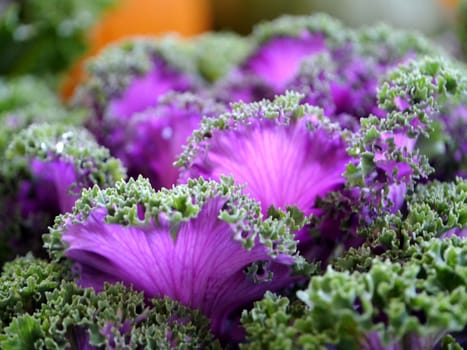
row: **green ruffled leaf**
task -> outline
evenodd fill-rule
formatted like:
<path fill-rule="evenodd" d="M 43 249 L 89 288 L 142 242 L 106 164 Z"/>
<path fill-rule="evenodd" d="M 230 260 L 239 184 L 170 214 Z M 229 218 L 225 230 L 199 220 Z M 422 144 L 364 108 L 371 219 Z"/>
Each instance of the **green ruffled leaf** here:
<path fill-rule="evenodd" d="M 333 263 L 336 269 L 344 271 L 357 269 L 365 272 L 371 265 L 372 258 L 377 256 L 394 261 L 404 261 L 419 253 L 420 247 L 425 241 L 443 236 L 446 232 L 452 229 L 467 229 L 467 180 L 458 179 L 454 182 L 434 182 L 427 185 L 419 185 L 416 192 L 406 197 L 407 207 L 404 213 L 386 214 L 376 218 L 372 224 L 360 226 L 356 233 L 366 238 L 366 242 L 359 248 L 352 248 Z"/>
<path fill-rule="evenodd" d="M 250 53 L 252 44 L 250 39 L 231 33 L 212 32 L 201 35 L 193 40 L 193 52 L 194 58 L 201 76 L 209 82 L 214 82 L 226 75 L 228 71 L 244 59 Z"/>
<path fill-rule="evenodd" d="M 209 321 L 198 312 L 185 307 L 167 298 L 145 301 L 144 295 L 133 291 L 120 284 L 106 286 L 103 291 L 97 293 L 92 289 L 81 289 L 73 283 L 64 283 L 47 295 L 47 302 L 32 315 L 18 315 L 0 336 L 0 345 L 11 350 L 30 349 L 60 349 L 81 348 L 92 345 L 98 349 L 192 349 L 198 348 L 211 349 L 220 349 L 219 343 L 210 332 Z"/>
<path fill-rule="evenodd" d="M 46 299 L 45 295 L 59 287 L 60 283 L 64 280 L 71 278 L 69 271 L 69 264 L 66 263 L 62 264 L 49 263 L 45 261 L 33 258 L 30 254 L 28 256 L 15 259 L 14 261 L 6 263 L 0 276 L 0 330 L 10 323 L 11 319 L 15 316 L 28 313 L 31 314 L 37 310 Z"/>
<path fill-rule="evenodd" d="M 283 36 L 297 36 L 301 35 L 305 32 L 314 33 L 322 35 L 326 38 L 327 43 L 331 46 L 335 46 L 342 45 L 352 38 L 353 33 L 346 28 L 337 20 L 325 14 L 315 14 L 311 16 L 283 16 L 275 20 L 262 23 L 255 26 L 252 35 L 253 39 L 260 44 L 264 43 L 274 37 Z"/>
<path fill-rule="evenodd" d="M 467 324 L 467 316 L 464 311 L 467 306 L 467 293 L 465 287 L 467 280 L 467 240 L 453 238 L 443 240 L 433 239 L 421 245 L 419 254 L 403 264 L 373 259 L 371 268 L 366 272 L 337 272 L 330 267 L 323 275 L 312 277 L 308 288 L 296 294 L 303 304 L 290 304 L 287 298 L 268 294 L 251 311 L 242 313 L 242 322 L 247 332 L 247 343 L 242 345 L 242 349 L 261 349 L 265 348 L 278 349 L 326 349 L 331 345 L 338 349 L 370 349 L 368 341 L 376 345 L 378 341 L 382 346 L 399 343 L 414 348 L 420 344 L 427 348 L 433 348 L 440 339 L 440 335 L 463 330 Z"/>

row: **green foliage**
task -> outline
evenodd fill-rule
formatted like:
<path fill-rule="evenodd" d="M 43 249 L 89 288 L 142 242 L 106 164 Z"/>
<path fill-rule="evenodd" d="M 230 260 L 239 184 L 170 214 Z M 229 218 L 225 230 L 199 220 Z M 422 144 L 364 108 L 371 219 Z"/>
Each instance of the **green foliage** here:
<path fill-rule="evenodd" d="M 60 102 L 52 90 L 42 81 L 32 76 L 25 76 L 12 79 L 0 79 L 0 123 L 3 125 L 0 129 L 0 161 L 4 156 L 4 152 L 13 135 L 34 122 L 58 122 L 72 124 L 77 124 L 83 119 L 82 112 L 77 110 L 70 111 L 60 104 Z"/>
<path fill-rule="evenodd" d="M 370 57 L 381 63 L 395 62 L 399 62 L 408 56 L 416 55 L 421 57 L 430 55 L 438 56 L 444 51 L 437 47 L 429 40 L 420 33 L 402 30 L 397 29 L 384 24 L 377 24 L 363 27 L 356 30 L 355 40 L 359 51 L 362 56 Z"/>
<path fill-rule="evenodd" d="M 2 54 L 0 58 L 0 75 L 18 75 L 30 73 L 35 74 L 59 73 L 67 68 L 79 55 L 83 54 L 86 48 L 86 33 L 97 19 L 102 10 L 112 4 L 115 0 L 50 0 L 46 1 L 36 0 L 26 0 L 24 1 L 8 1 L 0 13 L 0 50 Z"/>
<path fill-rule="evenodd" d="M 258 24 L 254 28 L 252 37 L 259 45 L 277 36 L 299 36 L 306 32 L 313 34 L 318 34 L 323 35 L 329 45 L 333 46 L 342 45 L 352 38 L 353 33 L 346 28 L 337 20 L 325 14 L 315 14 L 311 16 L 283 16 L 275 20 Z"/>
<path fill-rule="evenodd" d="M 52 91 L 48 88 L 46 84 L 31 76 L 23 76 L 23 77 L 12 79 L 0 79 L 0 114 L 4 116 L 4 113 L 16 110 L 26 105 L 37 104 L 58 104 L 58 100 Z"/>
<path fill-rule="evenodd" d="M 425 185 L 419 185 L 416 192 L 406 197 L 407 208 L 403 212 L 389 213 L 378 217 L 369 225 L 361 225 L 357 231 L 358 235 L 365 237 L 366 241 L 362 246 L 350 249 L 333 263 L 335 269 L 343 271 L 356 270 L 366 271 L 371 266 L 373 258 L 378 256 L 395 262 L 404 261 L 419 253 L 421 245 L 426 241 L 434 238 L 441 237 L 448 231 L 452 229 L 467 229 L 467 180 L 458 179 L 453 183 L 435 182 Z"/>
<path fill-rule="evenodd" d="M 464 72 L 446 59 L 438 57 L 427 57 L 422 59 L 410 61 L 406 64 L 402 65 L 387 75 L 386 82 L 379 88 L 378 99 L 381 107 L 390 113 L 389 118 L 385 118 L 383 125 L 390 128 L 395 124 L 406 127 L 408 132 L 416 135 L 421 133 L 426 135 L 431 128 L 431 115 L 445 105 L 447 100 L 458 99 L 466 92 L 467 82 Z M 396 103 L 401 100 L 405 102 L 406 107 L 402 108 Z"/>
<path fill-rule="evenodd" d="M 376 344 L 386 345 L 399 343 L 408 349 L 422 345 L 426 348 L 432 348 L 440 339 L 440 335 L 464 329 L 467 324 L 467 316 L 464 311 L 467 306 L 467 294 L 465 287 L 467 280 L 467 241 L 456 238 L 442 240 L 433 239 L 423 244 L 418 254 L 404 264 L 374 259 L 371 268 L 366 272 L 338 272 L 329 267 L 324 275 L 312 277 L 308 289 L 296 293 L 303 305 L 289 304 L 288 299 L 268 294 L 251 311 L 243 313 L 242 320 L 247 332 L 247 343 L 242 345 L 242 349 L 325 349 L 331 344 L 337 349 L 369 349 Z"/>
<path fill-rule="evenodd" d="M 455 182 L 440 182 L 436 181 L 424 186 L 420 186 L 417 191 L 410 199 L 408 205 L 407 226 L 411 225 L 413 234 L 418 236 L 427 233 L 435 235 L 439 235 L 453 228 L 462 228 L 467 227 L 467 179 L 458 178 Z"/>
<path fill-rule="evenodd" d="M 280 350 L 302 349 L 311 350 L 327 349 L 322 345 L 332 341 L 325 334 L 321 335 L 317 334 L 311 323 L 303 317 L 306 312 L 306 305 L 299 301 L 291 303 L 288 298 L 278 296 L 268 291 L 261 301 L 255 303 L 254 307 L 250 312 L 244 311 L 242 315 L 242 323 L 247 333 L 247 339 L 246 343 L 240 345 L 241 350 L 252 349 L 259 350 L 263 349 Z"/>
<path fill-rule="evenodd" d="M 461 45 L 461 49 L 463 50 L 464 58 L 467 53 L 467 1 L 463 0 L 461 0 L 457 9 L 458 10 L 457 27 L 457 32 L 459 40 L 459 44 Z"/>
<path fill-rule="evenodd" d="M 144 295 L 128 289 L 121 284 L 106 285 L 103 291 L 97 293 L 92 289 L 81 289 L 75 283 L 67 282 L 48 293 L 46 302 L 33 314 L 18 315 L 0 336 L 0 346 L 6 350 L 41 349 L 79 349 L 91 347 L 98 349 L 193 349 L 197 348 L 220 349 L 220 345 L 210 332 L 208 320 L 197 311 L 183 306 L 167 298 L 145 301 Z"/>
<path fill-rule="evenodd" d="M 229 70 L 234 67 L 248 55 L 251 49 L 251 42 L 248 38 L 242 37 L 233 33 L 224 33 L 216 32 L 201 35 L 193 40 L 193 53 L 200 75 L 204 77 L 207 81 L 212 83 L 226 75 Z"/>
<path fill-rule="evenodd" d="M 18 315 L 34 313 L 41 305 L 46 300 L 45 295 L 59 287 L 62 281 L 70 278 L 68 264 L 61 264 L 49 263 L 45 261 L 34 258 L 30 255 L 18 258 L 5 264 L 0 278 L 0 333 L 3 328 L 8 325 L 13 317 Z"/>

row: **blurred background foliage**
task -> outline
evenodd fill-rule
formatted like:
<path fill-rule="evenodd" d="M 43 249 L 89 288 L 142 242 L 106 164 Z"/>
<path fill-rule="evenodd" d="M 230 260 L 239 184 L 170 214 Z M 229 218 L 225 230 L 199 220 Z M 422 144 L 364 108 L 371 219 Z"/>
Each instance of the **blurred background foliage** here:
<path fill-rule="evenodd" d="M 444 13 L 440 9 L 451 6 L 456 6 L 441 1 L 431 0 L 394 0 L 390 1 L 378 0 L 277 0 L 270 1 L 263 0 L 213 0 L 214 21 L 215 27 L 227 27 L 247 34 L 250 30 L 252 25 L 264 19 L 272 19 L 282 14 L 305 14 L 315 12 L 325 12 L 339 19 L 349 26 L 360 26 L 382 21 L 400 28 L 415 29 L 428 33 L 433 33 L 439 30 L 445 23 Z"/>
<path fill-rule="evenodd" d="M 91 1 L 73 0 L 31 0 L 15 1 L 7 0 L 1 7 L 2 14 L 0 22 L 0 43 L 1 47 L 0 64 L 0 74 L 8 75 L 56 73 L 65 69 L 80 55 L 86 50 L 86 38 L 84 33 L 99 19 L 101 12 L 115 0 L 95 0 Z"/>
<path fill-rule="evenodd" d="M 360 26 L 382 21 L 399 28 L 419 30 L 436 39 L 459 58 L 467 51 L 467 0 L 351 0 L 144 0 L 0 0 L 0 76 L 6 78 L 29 74 L 39 75 L 53 89 L 60 89 L 64 97 L 70 96 L 76 83 L 83 77 L 83 64 L 88 57 L 96 54 L 103 47 L 126 36 L 135 35 L 157 35 L 174 31 L 185 38 L 211 30 L 236 32 L 243 34 L 248 34 L 255 23 L 285 14 L 307 14 L 315 12 L 324 12 L 336 17 L 348 26 Z"/>

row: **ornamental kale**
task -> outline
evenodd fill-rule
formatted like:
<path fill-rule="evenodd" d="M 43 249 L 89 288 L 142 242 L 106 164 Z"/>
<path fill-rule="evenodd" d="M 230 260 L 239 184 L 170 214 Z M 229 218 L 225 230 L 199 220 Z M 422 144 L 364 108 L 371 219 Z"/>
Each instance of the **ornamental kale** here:
<path fill-rule="evenodd" d="M 63 280 L 70 280 L 69 266 L 65 264 L 48 263 L 43 260 L 33 258 L 30 254 L 6 263 L 0 276 L 0 333 L 11 321 L 14 316 L 27 313 L 28 314 L 34 313 L 46 299 L 46 292 L 50 292 L 58 288 Z"/>
<path fill-rule="evenodd" d="M 109 148 L 112 152 L 121 147 L 123 135 L 122 134 L 133 114 L 155 106 L 160 96 L 170 91 L 196 91 L 199 87 L 200 79 L 197 75 L 194 62 L 187 58 L 189 51 L 182 43 L 172 37 L 161 41 L 140 38 L 127 41 L 110 47 L 88 65 L 89 80 L 78 90 L 75 100 L 75 105 L 89 107 L 89 112 L 87 124 L 100 143 Z"/>
<path fill-rule="evenodd" d="M 264 299 L 256 304 L 253 310 L 243 313 L 242 321 L 247 331 L 247 342 L 240 348 L 245 349 L 335 349 L 366 349 L 371 350 L 388 349 L 433 349 L 447 333 L 464 329 L 467 322 L 466 315 L 464 311 L 467 306 L 467 296 L 465 286 L 467 282 L 467 270 L 464 265 L 467 254 L 466 240 L 455 238 L 443 240 L 433 239 L 424 243 L 420 248 L 419 254 L 403 264 L 376 260 L 368 272 L 360 273 L 338 272 L 329 267 L 324 275 L 312 278 L 307 289 L 297 292 L 298 301 L 291 302 L 286 298 L 267 293 Z"/>
<path fill-rule="evenodd" d="M 197 180 L 189 180 L 187 185 L 181 185 L 169 190 L 154 191 L 147 180 L 140 179 L 120 182 L 113 188 L 101 190 L 97 187 L 84 191 L 71 213 L 59 217 L 53 229 L 44 238 L 46 246 L 55 260 L 59 261 L 64 257 L 76 262 L 80 286 L 102 290 L 105 282 L 114 283 L 120 281 L 144 292 L 147 297 L 168 297 L 192 308 L 197 308 L 211 320 L 211 328 L 215 334 L 230 337 L 234 327 L 230 323 L 237 312 L 250 303 L 261 298 L 265 291 L 283 289 L 298 278 L 292 276 L 293 265 L 302 263 L 300 257 L 296 255 L 296 244 L 290 231 L 287 218 L 263 217 L 260 205 L 242 194 L 240 188 L 233 186 L 231 180 L 221 179 L 220 183 Z"/>
<path fill-rule="evenodd" d="M 402 212 L 390 213 L 378 217 L 369 225 L 363 225 L 357 228 L 358 235 L 365 238 L 365 243 L 355 249 L 351 249 L 333 262 L 334 268 L 342 271 L 357 270 L 366 271 L 371 265 L 374 257 L 378 257 L 390 260 L 394 262 L 400 262 L 411 258 L 411 256 L 418 253 L 419 247 L 422 243 L 433 238 L 441 238 L 453 236 L 465 237 L 467 233 L 467 180 L 458 179 L 454 182 L 450 183 L 434 182 L 427 185 L 419 185 L 415 193 L 407 196 L 405 207 Z"/>
<path fill-rule="evenodd" d="M 340 224 L 353 218 L 359 223 L 368 223 L 383 213 L 397 211 L 403 203 L 406 189 L 414 184 L 419 177 L 425 176 L 418 154 L 412 152 L 413 141 L 397 132 L 393 135 L 387 130 L 378 130 L 378 119 L 363 120 L 361 130 L 353 133 L 340 127 L 322 115 L 320 110 L 300 102 L 303 96 L 296 93 L 289 93 L 272 101 L 262 101 L 257 103 L 232 105 L 232 111 L 216 118 L 205 118 L 199 130 L 195 131 L 177 164 L 182 167 L 180 181 L 195 177 L 218 180 L 223 176 L 232 176 L 237 183 L 245 185 L 244 192 L 261 202 L 263 214 L 267 213 L 271 206 L 283 209 L 294 206 L 314 221 L 312 225 L 296 233 L 301 252 L 310 260 L 326 260 L 333 248 L 343 242 L 345 246 L 359 244 L 360 239 L 349 239 L 350 228 L 340 229 Z"/>
<path fill-rule="evenodd" d="M 117 180 L 125 177 L 125 171 L 119 160 L 111 157 L 108 150 L 98 145 L 93 138 L 86 130 L 58 124 L 34 124 L 15 135 L 6 152 L 7 165 L 3 175 L 2 193 L 4 193 L 0 208 L 2 223 L 0 230 L 3 248 L 1 252 L 2 260 L 18 254 L 23 254 L 30 250 L 40 254 L 41 236 L 53 222 L 56 215 L 70 211 L 83 188 L 99 185 L 103 188 L 113 185 Z"/>
<path fill-rule="evenodd" d="M 431 57 L 410 62 L 400 66 L 389 75 L 379 94 L 379 98 L 383 108 L 393 111 L 393 115 L 399 120 L 405 120 L 413 126 L 426 125 L 425 135 L 418 142 L 418 147 L 428 158 L 435 169 L 434 178 L 446 180 L 452 180 L 457 176 L 467 177 L 467 116 L 466 112 L 467 100 L 467 82 L 465 69 L 459 65 L 444 59 Z"/>
<path fill-rule="evenodd" d="M 124 133 L 124 141 L 121 148 L 114 148 L 113 151 L 123 162 L 128 169 L 129 176 L 136 178 L 140 175 L 147 176 L 154 188 L 158 189 L 162 187 L 169 188 L 176 184 L 180 173 L 177 168 L 173 166 L 177 156 L 182 151 L 182 147 L 193 131 L 198 128 L 203 116 L 207 117 L 217 115 L 225 111 L 225 107 L 212 101 L 200 98 L 190 93 L 177 93 L 173 92 L 162 96 L 154 108 L 150 108 L 140 113 L 133 115 Z"/>
<path fill-rule="evenodd" d="M 385 113 L 379 106 L 377 102 L 377 89 L 387 72 L 398 64 L 414 57 L 435 53 L 436 49 L 421 37 L 412 33 L 399 31 L 383 26 L 361 29 L 338 44 L 330 45 L 329 50 L 306 58 L 302 63 L 299 71 L 291 82 L 288 88 L 305 94 L 305 102 L 320 106 L 324 109 L 326 114 L 336 119 L 343 125 L 350 128 L 358 128 L 358 119 L 372 114 L 384 118 Z"/>
<path fill-rule="evenodd" d="M 291 93 L 277 98 L 272 102 L 264 100 L 258 103 L 232 105 L 233 111 L 214 118 L 204 118 L 200 129 L 195 131 L 177 164 L 182 167 L 181 182 L 200 176 L 205 178 L 218 180 L 223 176 L 233 176 L 236 182 L 246 185 L 244 192 L 261 202 L 263 214 L 267 213 L 270 206 L 283 209 L 295 205 L 307 215 L 313 212 L 316 198 L 340 187 L 345 181 L 343 174 L 350 157 L 347 153 L 346 133 L 323 117 L 320 110 L 307 105 L 299 105 L 302 95 Z"/>
<path fill-rule="evenodd" d="M 218 82 L 219 88 L 214 89 L 214 95 L 223 100 L 250 102 L 272 97 L 288 90 L 298 91 L 305 95 L 304 102 L 316 105 L 324 109 L 326 115 L 335 118 L 347 127 L 355 127 L 358 123 L 358 118 L 365 117 L 370 114 L 385 115 L 378 107 L 376 96 L 378 85 L 388 70 L 411 58 L 437 52 L 435 48 L 418 35 L 408 32 L 403 32 L 382 26 L 353 31 L 327 16 L 321 15 L 308 17 L 283 17 L 277 20 L 257 26 L 252 36 L 254 44 L 252 52 L 237 68 L 233 68 L 226 78 Z"/>
<path fill-rule="evenodd" d="M 346 133 L 337 125 L 331 123 L 324 117 L 319 109 L 306 105 L 299 105 L 301 95 L 291 93 L 277 98 L 272 102 L 264 101 L 258 103 L 233 105 L 233 111 L 215 118 L 205 118 L 200 129 L 195 131 L 188 145 L 177 164 L 182 167 L 180 181 L 200 176 L 207 179 L 219 180 L 223 176 L 232 176 L 237 183 L 245 185 L 243 192 L 260 202 L 263 214 L 267 213 L 273 207 L 285 210 L 289 207 L 295 207 L 306 216 L 319 213 L 315 205 L 317 198 L 325 196 L 328 192 L 338 190 L 344 186 L 345 180 L 343 175 L 346 165 L 351 159 L 345 150 L 348 146 Z M 309 245 L 310 239 L 305 228 L 295 234 L 300 243 L 302 253 L 306 255 L 304 247 Z"/>
<path fill-rule="evenodd" d="M 37 241 L 42 233 L 47 229 L 47 225 L 53 222 L 53 216 L 48 219 L 49 223 L 44 222 L 37 227 L 29 221 L 18 220 L 15 214 L 17 207 L 14 197 L 17 192 L 18 179 L 25 175 L 16 165 L 18 160 L 14 160 L 15 166 L 11 160 L 6 158 L 6 149 L 18 132 L 35 122 L 60 122 L 63 126 L 77 124 L 81 120 L 82 112 L 78 110 L 71 111 L 62 106 L 56 97 L 46 84 L 31 76 L 25 76 L 20 78 L 10 79 L 0 79 L 0 121 L 1 125 L 0 132 L 0 266 L 6 261 L 18 254 L 25 254 L 28 250 L 39 251 L 41 243 Z M 40 235 L 26 233 L 24 229 L 18 231 L 18 223 L 28 231 L 32 229 Z M 31 240 L 26 237 L 37 237 Z M 22 234 L 18 233 L 23 230 Z"/>
<path fill-rule="evenodd" d="M 5 349 L 292 349 L 362 349 L 367 350 L 458 349 L 467 346 L 467 245 L 467 84 L 465 68 L 419 35 L 382 26 L 352 30 L 325 15 L 283 18 L 258 25 L 249 37 L 210 33 L 191 40 L 135 38 L 113 45 L 89 63 L 88 78 L 77 91 L 71 109 L 61 105 L 51 91 L 31 78 L 0 81 L 0 264 L 5 262 L 0 279 L 0 348 Z"/>
<path fill-rule="evenodd" d="M 289 85 L 300 70 L 301 63 L 312 55 L 326 51 L 329 45 L 336 45 L 345 42 L 347 36 L 343 27 L 340 23 L 325 16 L 318 16 L 314 17 L 283 17 L 278 20 L 257 26 L 252 36 L 254 46 L 249 54 L 239 66 L 232 69 L 225 78 L 219 81 L 213 92 L 218 98 L 228 101 L 237 101 L 250 102 L 272 97 L 276 94 L 284 93 Z"/>
<path fill-rule="evenodd" d="M 208 320 L 197 311 L 185 307 L 167 298 L 146 300 L 143 294 L 126 288 L 122 284 L 106 285 L 103 291 L 97 294 L 92 288 L 84 289 L 71 282 L 65 282 L 46 295 L 47 299 L 34 314 L 23 314 L 14 319 L 0 337 L 0 344 L 4 350 L 43 349 L 133 349 L 220 349 L 219 343 L 210 333 Z"/>

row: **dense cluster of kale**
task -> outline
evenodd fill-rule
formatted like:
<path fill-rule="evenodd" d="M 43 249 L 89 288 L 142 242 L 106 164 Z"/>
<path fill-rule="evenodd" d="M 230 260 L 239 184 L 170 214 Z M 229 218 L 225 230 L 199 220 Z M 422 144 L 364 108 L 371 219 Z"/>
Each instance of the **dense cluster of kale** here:
<path fill-rule="evenodd" d="M 369 350 L 460 349 L 466 345 L 467 299 L 467 75 L 464 67 L 421 36 L 381 26 L 352 30 L 324 15 L 308 17 L 286 17 L 260 25 L 246 38 L 225 34 L 208 34 L 187 42 L 176 39 L 133 39 L 111 46 L 89 64 L 88 78 L 77 91 L 70 106 L 63 106 L 41 82 L 29 77 L 0 81 L 0 265 L 0 349 L 365 349 Z"/>

